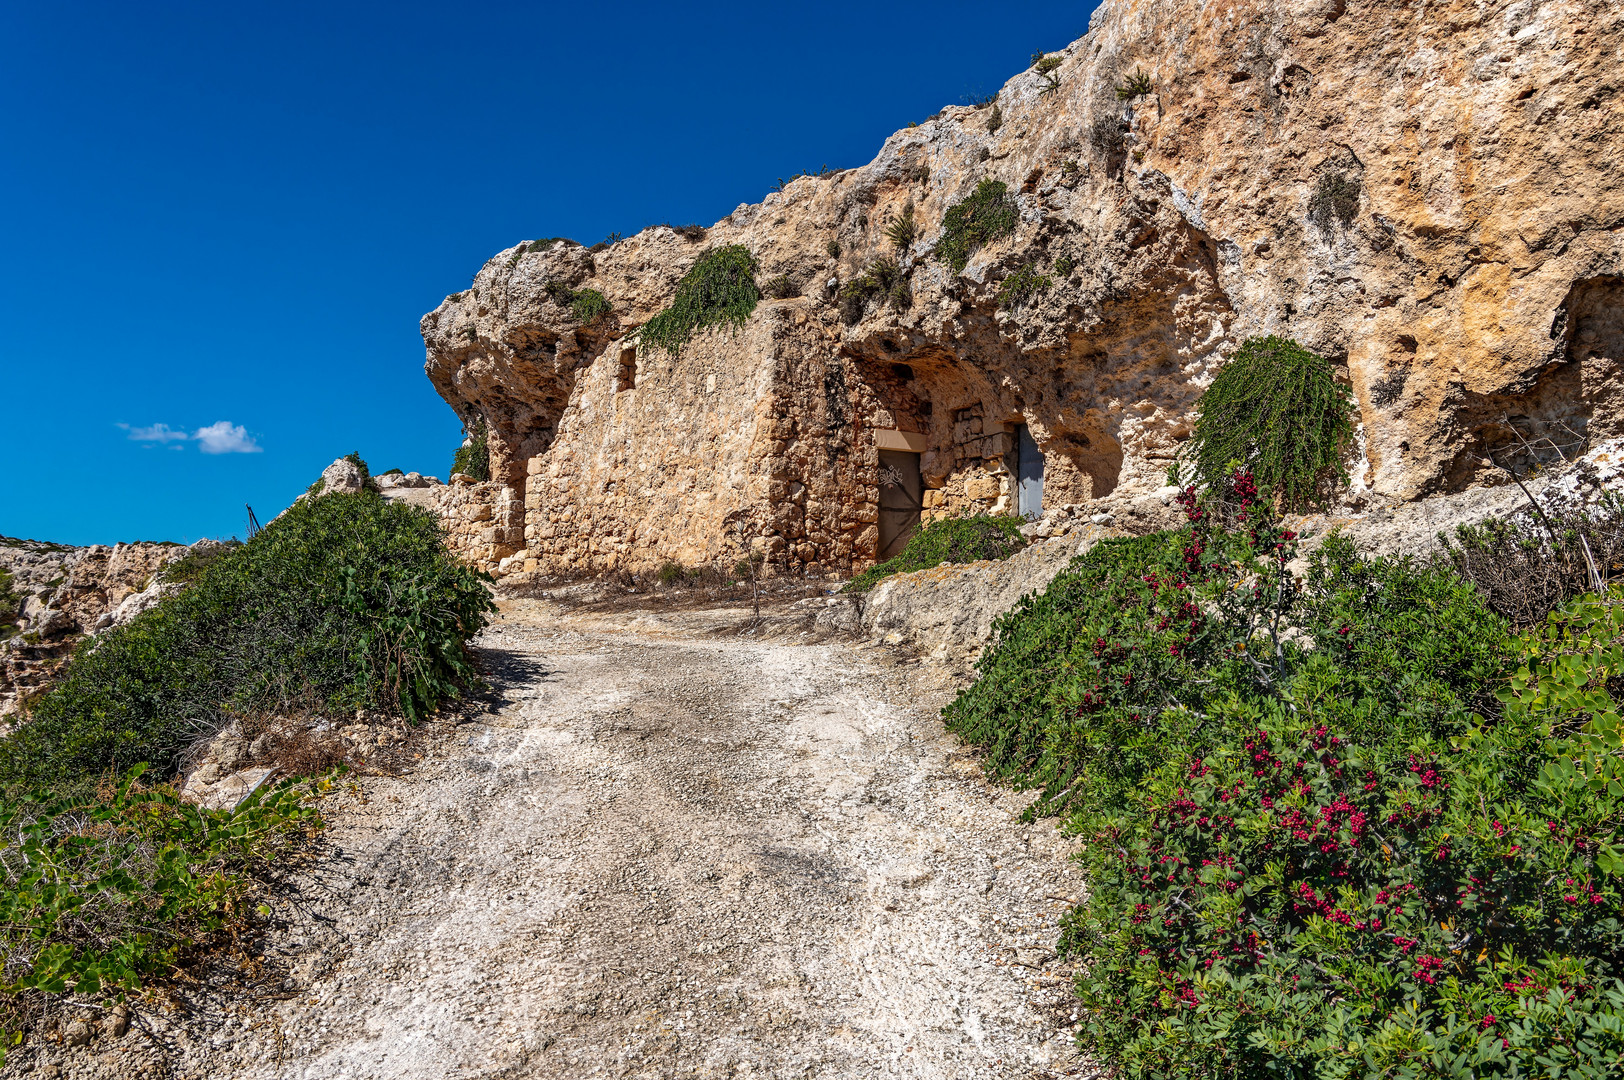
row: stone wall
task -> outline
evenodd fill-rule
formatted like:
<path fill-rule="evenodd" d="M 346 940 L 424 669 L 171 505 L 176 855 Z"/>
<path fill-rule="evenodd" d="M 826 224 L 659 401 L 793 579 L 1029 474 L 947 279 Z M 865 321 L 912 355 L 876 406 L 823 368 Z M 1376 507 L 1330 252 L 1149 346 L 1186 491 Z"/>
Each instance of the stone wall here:
<path fill-rule="evenodd" d="M 439 517 L 446 535 L 447 546 L 456 557 L 478 568 L 493 572 L 497 570 L 502 560 L 510 558 L 519 548 L 512 524 L 500 524 L 496 510 L 505 486 L 494 482 L 476 482 L 461 474 L 453 474 L 450 484 L 427 489 L 428 499 L 425 505 Z"/>
<path fill-rule="evenodd" d="M 1064 50 L 1053 93 L 1029 70 L 1008 81 L 991 108 L 952 107 L 891 137 L 867 166 L 795 181 L 699 232 L 657 226 L 610 245 L 522 244 L 501 253 L 422 322 L 430 380 L 462 417 L 488 423 L 493 454 L 491 518 L 467 536 L 483 560 L 512 569 L 578 573 L 736 558 L 746 543 L 766 549 L 781 572 L 849 571 L 873 559 L 877 542 L 877 430 L 894 429 L 920 441 L 929 516 L 1011 508 L 1009 432 L 1025 423 L 1045 456 L 1045 505 L 1129 499 L 1155 492 L 1191 426 L 1193 402 L 1242 340 L 1269 332 L 1293 338 L 1333 360 L 1357 399 L 1361 434 L 1348 510 L 1505 481 L 1521 437 L 1603 440 L 1624 431 L 1624 98 L 1614 87 L 1624 13 L 1601 0 L 1489 0 L 1448 13 L 1396 1 L 1240 0 L 1217 8 L 1190 0 L 1106 0 L 1086 36 Z M 750 248 L 766 278 L 787 275 L 802 295 L 764 302 L 743 328 L 700 335 L 675 358 L 629 345 L 704 250 L 733 242 Z M 1019 206 L 1016 232 L 975 252 L 961 274 L 932 255 L 946 212 L 985 179 L 1003 181 Z M 911 300 L 843 314 L 837 292 L 880 257 L 897 257 Z M 577 323 L 556 286 L 600 289 L 614 311 L 590 326 Z M 1017 306 L 998 301 L 1000 283 L 1021 269 L 1049 274 L 1053 283 Z M 894 252 L 884 228 L 911 208 L 922 232 L 910 249 Z M 1316 193 L 1337 176 L 1357 194 L 1344 217 L 1325 211 Z M 1115 91 L 1134 70 L 1150 76 L 1153 92 L 1123 102 Z"/>

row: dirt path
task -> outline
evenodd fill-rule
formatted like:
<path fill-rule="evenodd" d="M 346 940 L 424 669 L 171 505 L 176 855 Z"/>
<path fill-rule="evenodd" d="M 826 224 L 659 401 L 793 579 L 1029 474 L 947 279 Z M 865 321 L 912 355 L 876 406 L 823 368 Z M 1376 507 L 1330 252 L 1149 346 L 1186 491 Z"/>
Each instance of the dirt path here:
<path fill-rule="evenodd" d="M 1025 1077 L 1073 1074 L 1081 1069 L 1070 1048 L 1067 979 L 1050 954 L 1059 915 L 1078 884 L 1051 824 L 1020 825 L 1020 797 L 993 789 L 942 728 L 936 711 L 949 693 L 941 675 L 870 647 L 720 634 L 744 613 L 569 615 L 543 601 L 513 601 L 481 642 L 503 700 L 499 709 L 457 727 L 409 777 L 365 781 L 365 803 L 335 816 L 330 837 L 339 854 L 301 900 L 305 928 L 296 973 L 305 991 L 269 1011 L 219 1021 L 207 1045 L 186 1046 L 180 1057 L 216 1076 L 295 1078 L 434 1077 Z"/>

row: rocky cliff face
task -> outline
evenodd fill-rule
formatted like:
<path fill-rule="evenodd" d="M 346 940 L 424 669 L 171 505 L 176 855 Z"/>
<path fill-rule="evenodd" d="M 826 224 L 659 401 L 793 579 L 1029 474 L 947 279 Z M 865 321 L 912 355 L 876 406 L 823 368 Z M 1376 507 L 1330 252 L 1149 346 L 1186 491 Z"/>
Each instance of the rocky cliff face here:
<path fill-rule="evenodd" d="M 430 379 L 459 413 L 489 423 L 493 453 L 492 513 L 480 536 L 492 563 L 557 572 L 716 558 L 734 550 L 740 521 L 784 570 L 844 568 L 874 557 L 879 445 L 898 438 L 921 455 L 927 513 L 1009 507 L 1010 431 L 1024 423 L 1047 459 L 1044 503 L 1079 503 L 1153 492 L 1189 428 L 1191 406 L 1224 358 L 1248 336 L 1290 336 L 1338 362 L 1355 392 L 1362 425 L 1352 504 L 1400 501 L 1504 481 L 1523 438 L 1567 446 L 1624 433 L 1624 99 L 1624 10 L 1600 0 L 1499 0 L 1426 4 L 1373 0 L 1109 0 L 1053 72 L 1016 75 L 988 107 L 953 107 L 893 135 L 865 167 L 795 181 L 705 230 L 651 229 L 602 249 L 528 243 L 505 251 L 423 321 Z M 669 302 L 676 282 L 705 249 L 737 242 L 757 256 L 762 282 L 785 275 L 798 296 L 764 301 L 743 329 L 701 334 L 678 357 L 635 346 L 634 331 Z M 1014 232 L 974 251 L 960 274 L 934 254 L 946 213 L 988 179 L 1003 182 L 1019 210 Z M 896 255 L 911 296 L 840 304 L 838 292 L 881 258 Z M 613 314 L 583 326 L 557 300 L 560 286 L 601 290 Z M 885 230 L 911 213 L 920 235 L 898 255 Z M 1008 282 L 1022 271 L 1051 279 L 1022 301 L 1010 300 Z"/>

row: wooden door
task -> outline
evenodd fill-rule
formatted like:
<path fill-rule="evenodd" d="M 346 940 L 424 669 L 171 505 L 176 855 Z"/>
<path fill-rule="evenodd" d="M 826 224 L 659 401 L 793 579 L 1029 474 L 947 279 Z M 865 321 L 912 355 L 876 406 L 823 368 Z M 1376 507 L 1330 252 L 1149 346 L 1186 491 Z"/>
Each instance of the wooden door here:
<path fill-rule="evenodd" d="M 889 450 L 879 450 L 879 559 L 883 561 L 899 553 L 919 526 L 922 506 L 922 484 L 919 453 Z"/>

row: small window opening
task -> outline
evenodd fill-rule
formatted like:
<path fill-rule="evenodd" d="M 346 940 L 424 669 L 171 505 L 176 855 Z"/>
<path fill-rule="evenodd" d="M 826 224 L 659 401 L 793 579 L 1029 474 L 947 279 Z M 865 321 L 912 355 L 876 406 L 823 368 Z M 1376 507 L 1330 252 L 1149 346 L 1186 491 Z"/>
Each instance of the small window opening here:
<path fill-rule="evenodd" d="M 620 350 L 616 387 L 617 391 L 634 389 L 636 385 L 636 366 L 637 352 L 635 347 L 627 347 Z"/>

